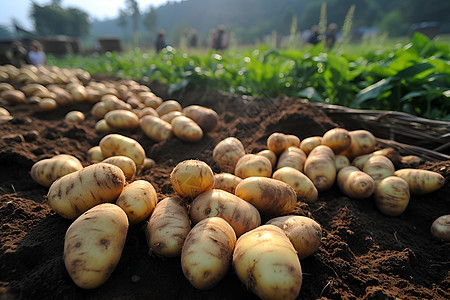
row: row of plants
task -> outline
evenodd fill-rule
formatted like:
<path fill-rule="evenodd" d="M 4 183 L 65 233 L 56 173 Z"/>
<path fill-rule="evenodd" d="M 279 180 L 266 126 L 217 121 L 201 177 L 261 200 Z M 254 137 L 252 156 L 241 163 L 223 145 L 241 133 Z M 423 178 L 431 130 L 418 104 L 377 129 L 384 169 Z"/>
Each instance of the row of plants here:
<path fill-rule="evenodd" d="M 355 108 L 378 110 L 390 110 L 401 111 L 426 118 L 440 120 L 450 120 L 450 49 L 447 44 L 429 40 L 426 36 L 417 33 L 407 42 L 384 50 L 363 48 L 359 53 L 353 49 L 340 47 L 328 52 L 321 44 L 303 49 L 277 49 L 261 46 L 255 49 L 230 49 L 221 53 L 209 52 L 202 54 L 188 52 L 169 47 L 157 55 L 153 52 L 136 49 L 121 53 L 107 53 L 103 55 L 83 56 L 67 56 L 62 58 L 49 57 L 49 63 L 60 67 L 73 68 L 81 68 L 93 74 L 101 73 L 119 77 L 143 80 L 157 80 L 170 85 L 170 92 L 181 91 L 197 87 L 204 87 L 257 96 L 276 97 L 281 94 Z"/>

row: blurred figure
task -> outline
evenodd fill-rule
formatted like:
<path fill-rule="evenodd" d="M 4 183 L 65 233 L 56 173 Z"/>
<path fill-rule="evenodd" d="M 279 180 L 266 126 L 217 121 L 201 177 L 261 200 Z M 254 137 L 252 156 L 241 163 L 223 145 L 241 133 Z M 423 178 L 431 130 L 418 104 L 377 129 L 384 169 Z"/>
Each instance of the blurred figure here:
<path fill-rule="evenodd" d="M 307 39 L 307 43 L 314 45 L 318 44 L 320 40 L 319 37 L 319 27 L 316 25 L 315 25 L 311 27 L 308 40 Z"/>
<path fill-rule="evenodd" d="M 37 41 L 33 41 L 30 46 L 30 50 L 28 52 L 28 59 L 31 64 L 36 66 L 43 65 L 45 64 L 46 60 L 46 55 L 43 50 L 41 44 Z"/>
<path fill-rule="evenodd" d="M 217 34 L 218 36 L 216 29 L 214 29 L 214 28 L 210 30 L 209 35 L 209 44 L 211 48 L 211 49 L 215 49 L 216 48 L 217 38 Z"/>
<path fill-rule="evenodd" d="M 217 40 L 216 38 L 214 49 L 217 50 L 222 50 L 227 48 L 228 46 L 228 42 L 229 40 L 227 31 L 225 26 L 223 25 L 219 25 L 217 32 Z"/>
<path fill-rule="evenodd" d="M 155 47 L 156 53 L 159 53 L 160 51 L 168 46 L 168 44 L 166 41 L 165 36 L 165 32 L 164 30 L 160 30 L 157 36 L 156 42 L 155 43 Z"/>
<path fill-rule="evenodd" d="M 192 48 L 196 48 L 198 43 L 198 38 L 196 30 L 192 29 L 194 30 L 191 30 L 191 32 L 189 40 L 189 47 Z"/>
<path fill-rule="evenodd" d="M 28 64 L 29 62 L 27 54 L 27 50 L 25 49 L 20 41 L 13 41 L 11 47 L 11 56 L 10 60 L 11 64 L 12 64 L 17 67 L 20 67 L 25 64 Z"/>
<path fill-rule="evenodd" d="M 337 27 L 338 26 L 334 23 L 329 24 L 329 25 L 325 34 L 325 44 L 326 48 L 331 49 L 334 45 L 336 41 Z"/>

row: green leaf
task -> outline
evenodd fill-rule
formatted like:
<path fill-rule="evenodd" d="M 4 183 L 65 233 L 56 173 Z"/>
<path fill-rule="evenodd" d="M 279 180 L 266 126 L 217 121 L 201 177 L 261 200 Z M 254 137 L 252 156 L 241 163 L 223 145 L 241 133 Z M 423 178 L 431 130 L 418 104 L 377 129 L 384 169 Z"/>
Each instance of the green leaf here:
<path fill-rule="evenodd" d="M 419 63 L 421 64 L 416 64 L 406 68 L 396 74 L 395 77 L 402 79 L 406 79 L 409 78 L 414 77 L 419 74 L 425 71 L 433 68 L 433 65 L 432 65 L 428 63 Z"/>
<path fill-rule="evenodd" d="M 383 79 L 381 80 L 376 83 L 369 86 L 359 92 L 356 96 L 356 98 L 354 102 L 351 106 L 352 107 L 357 107 L 361 106 L 361 104 L 368 100 L 377 98 L 384 93 L 389 90 L 393 87 L 392 81 L 394 81 L 394 77 L 389 77 L 391 78 Z"/>
<path fill-rule="evenodd" d="M 309 87 L 302 90 L 301 90 L 297 93 L 297 97 L 301 98 L 305 98 L 310 100 L 314 102 L 324 102 L 324 100 L 321 96 L 317 91 L 316 89 L 312 87 Z"/>

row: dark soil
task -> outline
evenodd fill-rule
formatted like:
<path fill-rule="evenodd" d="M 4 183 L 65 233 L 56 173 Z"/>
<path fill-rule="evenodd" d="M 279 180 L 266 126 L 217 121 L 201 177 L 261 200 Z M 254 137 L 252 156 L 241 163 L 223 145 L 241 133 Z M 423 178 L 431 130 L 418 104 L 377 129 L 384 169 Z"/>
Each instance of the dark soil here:
<path fill-rule="evenodd" d="M 32 165 L 39 160 L 61 153 L 74 155 L 86 166 L 88 149 L 97 145 L 103 136 L 94 131 L 95 120 L 90 115 L 90 104 L 62 108 L 50 113 L 37 112 L 36 107 L 30 104 L 6 107 L 15 118 L 0 127 L 0 299 L 245 299 L 256 299 L 254 295 L 247 290 L 231 269 L 223 280 L 209 291 L 196 290 L 183 275 L 179 258 L 165 259 L 150 257 L 142 225 L 131 225 L 120 262 L 107 282 L 93 290 L 83 290 L 75 285 L 66 271 L 63 260 L 64 235 L 71 222 L 54 213 L 45 202 L 46 189 L 34 182 L 29 174 Z M 344 196 L 336 186 L 320 195 L 316 204 L 300 204 L 298 213 L 310 216 L 323 226 L 322 244 L 318 252 L 302 261 L 303 281 L 299 299 L 450 299 L 450 244 L 435 239 L 430 233 L 430 226 L 437 217 L 450 213 L 450 161 L 428 161 L 418 167 L 439 172 L 446 177 L 447 183 L 442 189 L 425 196 L 413 196 L 406 211 L 398 217 L 386 217 L 377 210 L 372 199 L 354 201 Z M 155 143 L 138 130 L 118 132 L 138 140 L 144 147 L 148 156 L 156 160 L 156 166 L 138 174 L 137 179 L 149 180 L 155 186 L 159 199 L 174 194 L 168 176 L 178 162 L 188 159 L 200 159 L 209 164 L 215 172 L 219 172 L 212 159 L 213 148 L 221 140 L 230 136 L 239 137 L 249 154 L 266 148 L 266 138 L 275 131 L 294 134 L 303 139 L 310 136 L 319 135 L 336 126 L 346 127 L 345 119 L 333 120 L 318 108 L 305 101 L 287 98 L 263 99 L 228 94 L 207 90 L 197 90 L 169 97 L 165 86 L 152 82 L 149 87 L 164 99 L 177 99 L 183 106 L 198 104 L 216 109 L 220 116 L 220 125 L 217 131 L 207 135 L 198 143 L 186 143 L 174 138 L 165 142 Z M 84 111 L 88 118 L 83 124 L 68 124 L 63 120 L 64 114 L 73 109 Z"/>

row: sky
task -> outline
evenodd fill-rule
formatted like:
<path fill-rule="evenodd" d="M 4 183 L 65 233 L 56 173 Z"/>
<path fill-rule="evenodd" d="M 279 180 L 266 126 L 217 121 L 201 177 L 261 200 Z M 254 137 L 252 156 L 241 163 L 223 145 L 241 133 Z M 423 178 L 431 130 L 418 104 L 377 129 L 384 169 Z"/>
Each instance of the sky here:
<path fill-rule="evenodd" d="M 91 16 L 101 20 L 101 19 L 117 17 L 120 8 L 125 8 L 125 0 L 62 0 L 62 7 L 74 7 L 82 9 L 89 13 Z M 12 27 L 12 18 L 16 19 L 20 25 L 29 30 L 33 29 L 33 25 L 29 15 L 31 9 L 32 1 L 30 0 L 0 0 L 2 8 L 0 11 L 0 25 L 7 26 L 11 31 Z M 156 7 L 165 4 L 169 0 L 137 0 L 141 11 L 145 11 L 151 5 Z M 52 0 L 33 0 L 40 5 L 44 5 L 49 4 Z"/>

